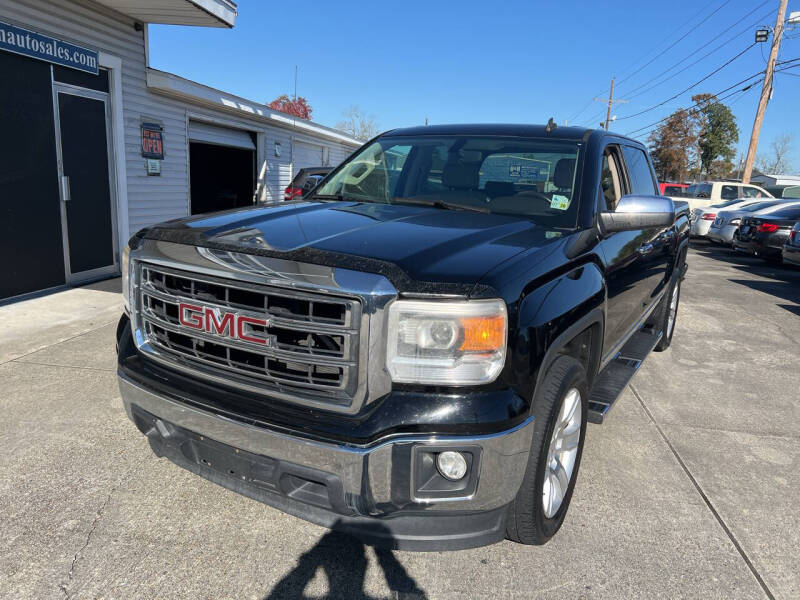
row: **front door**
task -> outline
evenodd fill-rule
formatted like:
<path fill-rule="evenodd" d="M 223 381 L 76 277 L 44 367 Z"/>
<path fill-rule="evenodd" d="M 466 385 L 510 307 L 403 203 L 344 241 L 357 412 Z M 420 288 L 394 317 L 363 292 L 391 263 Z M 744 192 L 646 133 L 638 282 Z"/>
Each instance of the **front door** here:
<path fill-rule="evenodd" d="M 115 214 L 112 202 L 109 133 L 110 114 L 107 93 L 54 84 L 59 148 L 59 177 L 62 206 L 62 226 L 68 283 L 75 283 L 115 272 L 117 268 L 115 229 Z"/>

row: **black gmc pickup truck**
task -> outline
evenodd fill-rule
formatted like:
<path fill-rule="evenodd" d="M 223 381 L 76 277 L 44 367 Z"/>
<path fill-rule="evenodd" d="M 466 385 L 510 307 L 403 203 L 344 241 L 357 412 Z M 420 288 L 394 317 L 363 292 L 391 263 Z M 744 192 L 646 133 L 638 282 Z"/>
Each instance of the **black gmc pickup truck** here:
<path fill-rule="evenodd" d="M 119 384 L 126 411 L 156 453 L 209 480 L 307 520 L 356 535 L 372 544 L 419 550 L 468 548 L 508 538 L 526 544 L 544 544 L 561 527 L 573 492 L 588 422 L 599 423 L 650 351 L 667 349 L 672 339 L 688 242 L 687 209 L 660 195 L 649 157 L 641 143 L 600 130 L 548 126 L 457 125 L 392 130 L 365 144 L 302 199 L 243 210 L 197 216 L 156 225 L 134 235 L 123 255 L 126 310 L 117 331 Z"/>

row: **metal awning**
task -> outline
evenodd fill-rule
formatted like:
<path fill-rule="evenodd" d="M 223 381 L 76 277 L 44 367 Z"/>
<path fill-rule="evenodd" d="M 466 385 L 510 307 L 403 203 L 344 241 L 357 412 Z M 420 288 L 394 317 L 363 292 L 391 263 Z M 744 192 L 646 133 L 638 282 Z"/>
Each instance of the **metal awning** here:
<path fill-rule="evenodd" d="M 97 2 L 144 23 L 233 28 L 237 13 L 237 4 L 232 0 L 94 0 Z"/>
<path fill-rule="evenodd" d="M 188 132 L 190 141 L 205 143 L 251 150 L 257 149 L 249 133 L 242 130 L 218 126 L 190 119 L 189 123 Z"/>

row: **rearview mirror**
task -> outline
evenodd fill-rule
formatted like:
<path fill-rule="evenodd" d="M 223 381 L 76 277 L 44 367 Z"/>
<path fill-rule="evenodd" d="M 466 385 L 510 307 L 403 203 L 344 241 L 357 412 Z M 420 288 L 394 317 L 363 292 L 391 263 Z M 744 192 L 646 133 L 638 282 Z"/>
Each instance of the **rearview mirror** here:
<path fill-rule="evenodd" d="M 662 196 L 626 195 L 621 198 L 615 212 L 601 212 L 599 216 L 603 231 L 607 233 L 636 230 L 650 228 L 671 226 L 675 220 L 674 205 L 672 199 Z"/>

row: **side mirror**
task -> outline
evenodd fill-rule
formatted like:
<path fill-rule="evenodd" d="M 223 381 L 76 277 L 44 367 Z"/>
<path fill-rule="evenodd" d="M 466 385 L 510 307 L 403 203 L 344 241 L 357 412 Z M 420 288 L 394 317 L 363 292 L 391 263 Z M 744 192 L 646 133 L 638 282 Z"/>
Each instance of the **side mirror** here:
<path fill-rule="evenodd" d="M 599 216 L 603 232 L 610 233 L 660 227 L 670 227 L 675 221 L 675 209 L 672 199 L 662 196 L 626 195 L 621 198 L 615 212 L 601 212 Z"/>

